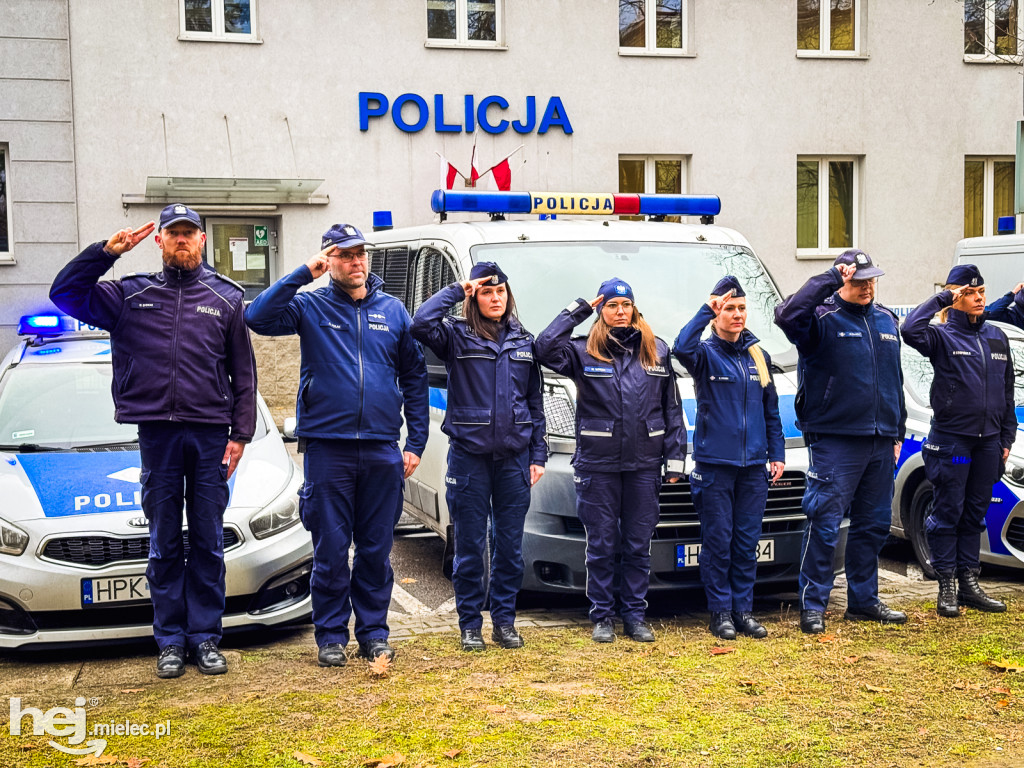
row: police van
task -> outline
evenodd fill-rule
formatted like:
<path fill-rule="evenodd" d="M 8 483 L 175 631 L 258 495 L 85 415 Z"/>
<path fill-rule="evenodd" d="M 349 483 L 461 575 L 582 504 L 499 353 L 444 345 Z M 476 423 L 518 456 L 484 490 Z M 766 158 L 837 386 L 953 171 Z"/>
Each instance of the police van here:
<path fill-rule="evenodd" d="M 788 586 L 796 582 L 804 520 L 801 508 L 807 462 L 804 440 L 795 425 L 796 350 L 773 322 L 773 311 L 781 296 L 768 271 L 740 233 L 714 224 L 721 203 L 715 196 L 451 191 L 437 190 L 430 203 L 441 221 L 424 226 L 374 231 L 370 270 L 384 278 L 386 291 L 402 300 L 411 315 L 440 288 L 467 279 L 474 262 L 496 261 L 507 275 L 522 324 L 536 336 L 568 303 L 580 297 L 590 300 L 604 280 L 617 276 L 632 285 L 638 307 L 657 335 L 671 344 L 723 274 L 738 276 L 747 294 L 748 326 L 772 357 L 787 447 L 786 472 L 770 489 L 758 551 L 758 583 Z M 550 455 L 544 477 L 534 486 L 524 534 L 524 590 L 569 593 L 585 590 L 585 533 L 575 511 L 575 496 L 570 459 L 574 450 L 575 387 L 572 381 L 544 370 L 544 399 Z M 444 495 L 448 440 L 440 429 L 448 405 L 444 364 L 426 349 L 430 386 L 430 436 L 418 470 L 406 483 L 406 511 L 447 540 L 446 559 L 450 568 L 452 530 Z M 686 481 L 661 486 L 659 523 L 652 542 L 651 589 L 656 590 L 699 585 L 700 526 Z M 692 446 L 696 409 L 692 381 L 677 362 L 689 440 Z M 590 323 L 579 326 L 578 333 L 586 333 Z"/>

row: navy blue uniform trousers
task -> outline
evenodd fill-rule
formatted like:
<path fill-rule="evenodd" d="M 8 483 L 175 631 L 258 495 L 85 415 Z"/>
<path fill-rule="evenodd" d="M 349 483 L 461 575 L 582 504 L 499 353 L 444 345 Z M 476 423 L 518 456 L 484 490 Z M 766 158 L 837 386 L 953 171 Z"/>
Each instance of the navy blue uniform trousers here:
<path fill-rule="evenodd" d="M 845 568 L 848 585 L 848 607 L 853 610 L 869 608 L 878 603 L 877 589 L 878 555 L 889 533 L 894 479 L 894 445 L 892 437 L 840 435 L 807 435 L 810 458 L 803 507 L 807 522 L 803 538 L 799 582 L 800 605 L 802 610 L 826 610 L 834 579 L 834 554 L 843 517 L 849 511 L 850 523 L 845 554 Z"/>
<path fill-rule="evenodd" d="M 446 498 L 454 532 L 455 553 L 453 582 L 460 629 L 481 628 L 482 612 L 487 596 L 486 554 L 491 547 L 488 606 L 492 623 L 496 626 L 513 625 L 515 620 L 515 601 L 523 579 L 522 541 L 525 519 L 530 501 L 528 449 L 506 459 L 471 453 L 452 440 L 448 454 L 448 473 L 446 477 Z"/>
<path fill-rule="evenodd" d="M 998 437 L 972 438 L 954 435 L 932 429 L 921 450 L 927 477 L 934 489 L 934 505 L 925 525 L 932 565 L 936 571 L 946 572 L 980 568 L 980 537 L 985 528 L 985 515 L 991 502 L 993 487 L 1001 473 L 1002 451 Z"/>
<path fill-rule="evenodd" d="M 404 475 L 402 454 L 395 441 L 310 439 L 306 439 L 304 458 L 305 484 L 300 494 L 300 515 L 304 526 L 312 535 L 314 558 L 311 587 L 315 641 L 319 647 L 329 643 L 348 644 L 350 616 L 355 612 L 355 637 L 358 642 L 388 638 L 387 614 L 390 604 L 394 578 L 390 559 L 394 529 L 402 513 Z M 350 570 L 349 548 L 354 542 L 355 552 Z"/>
<path fill-rule="evenodd" d="M 697 462 L 690 476 L 692 499 L 701 523 L 701 550 L 698 558 L 701 578 L 705 588 L 709 612 L 747 612 L 753 608 L 753 589 L 756 576 L 756 553 L 768 491 L 768 477 L 764 464 L 743 467 Z"/>
<path fill-rule="evenodd" d="M 616 552 L 620 554 L 620 615 L 625 622 L 644 621 L 647 604 L 646 599 L 650 577 L 650 552 L 651 540 L 659 518 L 658 496 L 662 482 L 660 466 L 655 468 L 628 472 L 593 472 L 576 469 L 574 475 L 577 500 L 577 514 L 586 531 L 587 596 L 591 602 L 590 619 L 594 622 L 613 617 L 615 610 L 614 578 Z"/>
<path fill-rule="evenodd" d="M 149 560 L 146 574 L 154 610 L 154 636 L 160 649 L 173 644 L 193 649 L 209 639 L 219 643 L 222 633 L 221 619 L 225 608 L 225 570 L 223 550 L 223 516 L 230 496 L 226 478 L 227 466 L 222 463 L 228 439 L 229 426 L 161 421 L 138 424 L 141 462 L 142 508 L 149 522 L 150 542 Z M 182 533 L 183 511 L 187 521 L 190 551 L 186 560 Z"/>

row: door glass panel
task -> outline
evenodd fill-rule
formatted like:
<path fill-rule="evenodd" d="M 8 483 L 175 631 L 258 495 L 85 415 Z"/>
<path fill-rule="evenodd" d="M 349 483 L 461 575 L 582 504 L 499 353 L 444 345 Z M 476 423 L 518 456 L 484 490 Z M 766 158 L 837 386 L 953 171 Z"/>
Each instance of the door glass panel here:
<path fill-rule="evenodd" d="M 797 248 L 818 248 L 818 161 L 798 161 L 797 166 Z"/>
<path fill-rule="evenodd" d="M 982 236 L 984 232 L 984 162 L 979 160 L 966 160 L 964 166 L 964 237 L 971 237 Z"/>
<path fill-rule="evenodd" d="M 270 226 L 269 221 L 243 222 L 222 222 L 208 220 L 207 258 L 216 271 L 240 284 L 245 290 L 245 300 L 252 300 L 270 284 Z"/>

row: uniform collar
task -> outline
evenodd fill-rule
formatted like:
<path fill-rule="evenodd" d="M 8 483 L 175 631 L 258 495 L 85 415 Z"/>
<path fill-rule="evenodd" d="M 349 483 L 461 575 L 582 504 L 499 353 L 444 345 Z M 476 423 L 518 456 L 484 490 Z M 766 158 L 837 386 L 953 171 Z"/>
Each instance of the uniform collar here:
<path fill-rule="evenodd" d="M 748 349 L 759 341 L 757 337 L 748 329 L 744 329 L 741 333 L 737 341 L 731 342 L 724 339 L 712 330 L 709 341 L 719 347 L 737 352 L 741 352 Z"/>
<path fill-rule="evenodd" d="M 987 312 L 983 314 L 978 322 L 972 323 L 968 315 L 960 310 L 956 310 L 950 307 L 947 316 L 947 322 L 951 325 L 959 329 L 971 332 L 978 333 L 985 323 L 987 316 Z"/>
<path fill-rule="evenodd" d="M 201 262 L 194 270 L 188 270 L 170 266 L 165 263 L 163 269 L 163 273 L 168 283 L 179 284 L 190 284 L 197 281 L 206 268 L 204 264 Z"/>
<path fill-rule="evenodd" d="M 849 302 L 841 298 L 837 291 L 833 297 L 837 305 L 841 308 L 855 314 L 868 315 L 874 307 L 874 301 L 864 305 Z"/>
<path fill-rule="evenodd" d="M 358 301 L 365 301 L 371 298 L 384 284 L 382 279 L 374 273 L 369 273 L 365 284 L 366 288 L 366 295 Z M 334 294 L 355 305 L 355 300 L 342 288 L 336 284 L 335 280 L 331 276 L 330 281 L 330 286 Z"/>

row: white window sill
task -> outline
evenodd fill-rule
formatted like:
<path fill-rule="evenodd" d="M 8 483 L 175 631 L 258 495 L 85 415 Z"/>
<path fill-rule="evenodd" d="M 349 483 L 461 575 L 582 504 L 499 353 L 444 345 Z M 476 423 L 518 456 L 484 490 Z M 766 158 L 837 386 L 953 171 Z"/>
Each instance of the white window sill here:
<path fill-rule="evenodd" d="M 796 53 L 796 58 L 839 60 L 856 60 L 861 61 L 870 59 L 870 55 L 854 52 L 850 52 L 828 51 L 824 52 L 815 50 L 802 50 L 798 49 Z"/>
<path fill-rule="evenodd" d="M 256 44 L 262 44 L 263 40 L 255 36 L 237 36 L 216 38 L 211 35 L 189 34 L 179 34 L 177 40 L 185 42 L 227 43 Z"/>
<path fill-rule="evenodd" d="M 17 263 L 13 255 L 6 254 L 1 256 L 0 257 L 0 267 L 5 266 L 15 266 Z"/>
<path fill-rule="evenodd" d="M 826 249 L 825 250 L 808 248 L 804 249 L 797 248 L 796 255 L 797 260 L 833 260 L 838 256 L 847 250 L 859 247 L 855 245 L 850 247 Z"/>
<path fill-rule="evenodd" d="M 964 63 L 971 64 L 984 64 L 1007 65 L 1019 66 L 1024 61 L 1024 57 L 1007 55 L 1003 56 L 988 54 L 964 54 Z"/>
<path fill-rule="evenodd" d="M 618 48 L 618 55 L 622 56 L 641 57 L 648 57 L 687 58 L 695 58 L 697 54 L 678 49 L 664 49 L 652 50 L 637 48 Z"/>
<path fill-rule="evenodd" d="M 447 49 L 470 50 L 499 51 L 508 51 L 508 46 L 495 43 L 462 43 L 455 41 L 428 40 L 423 43 L 425 48 Z"/>

